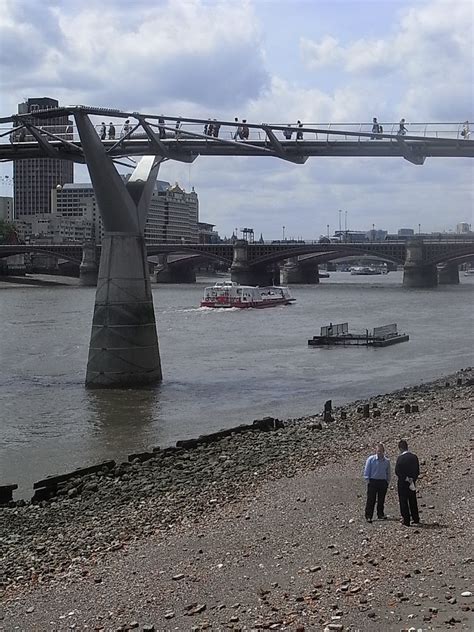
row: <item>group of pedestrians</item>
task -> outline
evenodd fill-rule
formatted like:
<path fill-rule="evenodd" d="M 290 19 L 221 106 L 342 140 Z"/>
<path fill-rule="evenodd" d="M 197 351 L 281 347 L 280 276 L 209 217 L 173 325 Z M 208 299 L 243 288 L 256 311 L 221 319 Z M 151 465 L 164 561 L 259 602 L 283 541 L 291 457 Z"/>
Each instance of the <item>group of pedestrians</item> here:
<path fill-rule="evenodd" d="M 221 124 L 217 122 L 217 118 L 212 121 L 209 118 L 208 121 L 204 126 L 204 135 L 209 136 L 216 138 L 218 138 L 221 125 Z"/>
<path fill-rule="evenodd" d="M 381 134 L 383 134 L 383 127 L 378 121 L 376 117 L 373 117 L 372 130 L 372 135 L 369 140 L 376 140 L 381 139 Z M 401 118 L 399 124 L 399 128 L 397 132 L 397 136 L 403 136 L 407 134 L 407 130 L 405 118 Z"/>
<path fill-rule="evenodd" d="M 409 451 L 407 441 L 402 439 L 398 444 L 400 452 L 396 462 L 395 471 L 397 478 L 397 487 L 401 518 L 402 523 L 407 526 L 420 524 L 416 492 L 416 482 L 420 474 L 418 457 L 413 453 Z M 380 521 L 387 519 L 384 508 L 385 498 L 391 478 L 391 466 L 390 461 L 385 455 L 385 449 L 383 443 L 377 443 L 376 452 L 367 459 L 364 470 L 364 477 L 367 482 L 367 498 L 365 512 L 366 521 L 372 523 L 374 511 L 376 505 L 377 517 Z"/>
<path fill-rule="evenodd" d="M 297 132 L 296 133 L 296 139 L 299 140 L 303 140 L 303 124 L 299 119 L 296 124 L 296 128 L 294 131 L 291 124 L 288 124 L 287 128 L 283 130 L 283 135 L 287 141 L 292 139 L 293 131 Z"/>
<path fill-rule="evenodd" d="M 247 124 L 247 120 L 243 119 L 241 123 L 239 123 L 239 119 L 235 116 L 234 121 L 236 126 L 235 131 L 232 137 L 233 140 L 241 140 L 245 141 L 249 139 L 250 130 Z"/>
<path fill-rule="evenodd" d="M 250 131 L 245 118 L 240 124 L 237 116 L 234 120 L 235 126 L 235 131 L 232 136 L 233 140 L 248 140 Z M 296 131 L 296 140 L 303 140 L 303 124 L 299 119 L 294 127 L 290 123 L 283 131 L 283 135 L 286 140 L 291 140 Z M 110 122 L 107 129 L 105 122 L 102 122 L 99 130 L 99 136 L 101 140 L 115 140 L 116 136 L 116 129 L 114 124 Z M 204 135 L 216 138 L 218 138 L 221 125 L 216 119 L 210 120 L 204 125 Z M 378 140 L 382 138 L 383 131 L 383 127 L 378 121 L 377 117 L 373 117 L 372 127 L 370 140 Z M 459 135 L 465 140 L 470 140 L 470 128 L 469 121 L 465 120 Z M 166 138 L 165 125 L 165 119 L 161 115 L 158 119 L 159 138 Z M 401 118 L 399 124 L 397 136 L 405 136 L 408 131 L 406 124 L 405 118 Z M 132 127 L 128 118 L 123 125 L 121 136 L 125 136 L 131 132 Z M 177 118 L 175 126 L 175 137 L 178 138 L 181 127 L 181 119 Z"/>

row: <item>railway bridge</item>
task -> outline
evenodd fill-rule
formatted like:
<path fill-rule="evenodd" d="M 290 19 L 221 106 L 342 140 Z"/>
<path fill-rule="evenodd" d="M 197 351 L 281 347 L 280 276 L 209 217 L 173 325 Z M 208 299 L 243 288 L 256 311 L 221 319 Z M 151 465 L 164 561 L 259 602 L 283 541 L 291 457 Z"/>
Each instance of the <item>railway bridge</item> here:
<path fill-rule="evenodd" d="M 159 256 L 161 268 L 174 267 L 184 267 L 184 275 L 174 275 L 175 282 L 190 282 L 189 270 L 198 260 L 218 261 L 230 268 L 232 280 L 242 284 L 265 285 L 278 281 L 281 267 L 285 283 L 305 283 L 318 282 L 318 264 L 350 257 L 369 257 L 405 267 L 403 284 L 408 287 L 432 287 L 438 284 L 438 268 L 441 263 L 442 277 L 447 282 L 455 283 L 458 279 L 457 271 L 459 263 L 474 258 L 474 239 L 413 237 L 409 240 L 356 243 L 329 243 L 313 242 L 262 244 L 249 243 L 245 240 L 238 240 L 233 244 L 171 244 L 147 245 L 146 258 Z M 83 245 L 69 244 L 56 245 L 28 244 L 0 245 L 0 259 L 20 254 L 34 253 L 69 261 L 79 265 L 82 285 L 96 285 L 98 276 L 98 265 L 101 255 L 101 247 L 88 243 Z"/>

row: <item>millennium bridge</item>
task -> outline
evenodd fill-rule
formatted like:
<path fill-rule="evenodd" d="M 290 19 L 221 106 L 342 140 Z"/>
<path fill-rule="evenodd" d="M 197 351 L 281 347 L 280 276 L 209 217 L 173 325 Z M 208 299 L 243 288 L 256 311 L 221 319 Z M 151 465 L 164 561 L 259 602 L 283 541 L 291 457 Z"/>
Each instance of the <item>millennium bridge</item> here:
<path fill-rule="evenodd" d="M 167 116 L 77 105 L 0 118 L 0 161 L 12 161 L 35 158 L 54 158 L 87 164 L 104 227 L 85 385 L 99 387 L 135 386 L 161 381 L 162 373 L 144 236 L 144 229 L 155 180 L 162 162 L 172 160 L 191 163 L 199 156 L 252 156 L 271 157 L 302 165 L 310 157 L 349 157 L 402 158 L 416 165 L 423 165 L 427 158 L 474 158 L 474 141 L 461 136 L 462 124 L 412 124 L 409 134 L 398 135 L 393 125 L 388 132 L 374 134 L 368 125 L 359 124 L 330 126 L 300 125 L 289 132 L 288 124 L 245 124 L 245 134 L 241 123 L 212 120 L 213 129 L 222 129 L 222 134 L 210 136 L 200 132 L 210 121 L 203 119 Z M 212 246 L 206 255 L 230 261 L 233 278 L 242 282 L 255 282 L 264 277 L 264 269 L 282 259 L 291 259 L 297 264 L 306 256 L 334 258 L 335 245 L 314 245 L 313 249 L 263 246 L 251 245 L 240 239 L 226 255 Z M 460 247 L 456 256 L 449 244 L 431 244 L 416 240 L 406 244 L 393 244 L 384 251 L 382 258 L 404 264 L 405 285 L 419 287 L 431 284 L 436 262 L 460 260 L 469 254 Z M 96 116 L 124 120 L 119 139 L 107 138 L 99 133 L 91 117 Z M 123 181 L 115 166 L 132 157 L 141 157 L 127 182 Z M 96 252 L 90 247 L 82 263 L 83 278 L 93 272 Z M 365 252 L 354 244 L 345 245 L 347 254 Z M 58 126 L 58 118 L 72 116 L 71 125 Z M 204 255 L 198 247 L 190 245 L 185 254 Z M 375 253 L 378 243 L 370 247 Z"/>

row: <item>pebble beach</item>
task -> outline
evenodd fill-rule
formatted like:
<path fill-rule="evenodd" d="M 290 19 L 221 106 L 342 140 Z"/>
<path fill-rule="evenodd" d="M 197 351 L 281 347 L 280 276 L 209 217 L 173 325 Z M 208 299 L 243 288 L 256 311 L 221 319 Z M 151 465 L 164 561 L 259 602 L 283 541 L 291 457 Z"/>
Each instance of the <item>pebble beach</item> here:
<path fill-rule="evenodd" d="M 324 421 L 320 411 L 301 419 L 283 420 L 262 430 L 236 431 L 211 442 L 197 441 L 150 455 L 63 482 L 52 499 L 0 508 L 1 601 L 0 630 L 48 630 L 145 631 L 200 630 L 386 631 L 474 630 L 472 523 L 472 470 L 474 371 L 469 368 L 438 380 L 333 409 L 333 420 Z M 405 437 L 420 460 L 421 472 L 418 488 L 421 526 L 407 528 L 400 524 L 395 479 L 390 486 L 386 502 L 387 521 L 364 522 L 365 484 L 362 475 L 363 464 L 378 440 L 383 442 L 394 467 L 399 439 Z"/>

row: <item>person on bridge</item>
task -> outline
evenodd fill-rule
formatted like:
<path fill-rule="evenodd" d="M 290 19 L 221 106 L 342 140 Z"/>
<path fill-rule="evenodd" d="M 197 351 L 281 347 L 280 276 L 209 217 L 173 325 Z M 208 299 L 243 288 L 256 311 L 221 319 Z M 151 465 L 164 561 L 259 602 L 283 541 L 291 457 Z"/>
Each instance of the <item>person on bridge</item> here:
<path fill-rule="evenodd" d="M 235 126 L 235 131 L 232 137 L 233 140 L 238 140 L 239 137 L 240 139 L 241 130 L 241 126 L 237 123 L 239 123 L 239 119 L 236 117 L 235 116 L 234 120 L 236 127 Z"/>
<path fill-rule="evenodd" d="M 470 134 L 470 129 L 469 122 L 470 121 L 466 120 L 463 125 L 462 132 L 461 130 L 461 135 L 464 139 L 465 140 L 469 140 Z"/>
<path fill-rule="evenodd" d="M 406 135 L 407 133 L 407 129 L 405 125 L 405 120 L 403 117 L 400 121 L 398 130 L 397 135 Z"/>
<path fill-rule="evenodd" d="M 296 139 L 299 140 L 303 140 L 303 132 L 301 128 L 303 128 L 303 125 L 301 121 L 299 119 L 297 122 L 298 129 L 296 135 Z"/>
<path fill-rule="evenodd" d="M 220 122 L 219 124 L 215 118 L 214 121 L 212 125 L 212 135 L 214 138 L 218 138 L 219 137 L 220 125 L 221 127 Z"/>
<path fill-rule="evenodd" d="M 401 454 L 399 456 L 396 463 L 395 472 L 398 478 L 398 483 L 397 487 L 402 521 L 405 526 L 410 526 L 410 520 L 415 525 L 419 525 L 419 513 L 418 509 L 415 483 L 419 476 L 419 461 L 417 456 L 408 450 L 408 445 L 406 440 L 400 440 L 398 446 Z"/>
<path fill-rule="evenodd" d="M 283 132 L 285 139 L 290 140 L 291 140 L 293 131 L 291 128 L 291 124 L 288 124 L 288 126 Z"/>
<path fill-rule="evenodd" d="M 115 127 L 112 122 L 109 123 L 108 138 L 110 140 L 115 140 Z"/>
<path fill-rule="evenodd" d="M 100 128 L 99 132 L 99 136 L 101 140 L 105 140 L 106 138 L 106 127 L 105 122 L 102 122 Z"/>
<path fill-rule="evenodd" d="M 373 117 L 372 134 L 373 134 L 370 138 L 371 140 L 378 139 L 378 135 L 382 133 L 383 132 L 383 128 L 382 127 L 378 122 L 376 117 Z"/>
<path fill-rule="evenodd" d="M 131 127 L 130 121 L 131 120 L 127 119 L 124 124 L 123 129 L 122 135 L 126 135 L 130 132 L 132 128 Z"/>
<path fill-rule="evenodd" d="M 377 516 L 380 521 L 386 519 L 384 511 L 384 506 L 385 498 L 391 477 L 390 461 L 385 455 L 385 449 L 382 443 L 376 444 L 376 453 L 368 457 L 364 470 L 364 477 L 367 482 L 367 498 L 365 512 L 365 517 L 367 522 L 371 523 L 376 502 L 377 502 Z"/>
<path fill-rule="evenodd" d="M 249 136 L 249 128 L 247 124 L 246 123 L 246 119 L 243 119 L 242 123 L 243 123 L 240 130 L 240 136 L 241 140 L 248 140 Z"/>
<path fill-rule="evenodd" d="M 165 138 L 166 134 L 166 132 L 164 128 L 165 124 L 165 120 L 163 117 L 163 115 L 160 115 L 159 119 L 158 117 L 159 137 L 160 139 Z"/>

